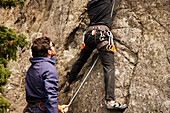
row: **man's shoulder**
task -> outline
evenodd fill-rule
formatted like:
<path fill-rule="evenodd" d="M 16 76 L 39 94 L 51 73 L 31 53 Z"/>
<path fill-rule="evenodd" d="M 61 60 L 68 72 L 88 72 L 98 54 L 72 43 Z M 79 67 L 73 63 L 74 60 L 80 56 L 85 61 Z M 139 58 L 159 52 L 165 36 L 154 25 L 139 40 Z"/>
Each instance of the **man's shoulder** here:
<path fill-rule="evenodd" d="M 55 64 L 53 64 L 49 62 L 41 62 L 41 64 L 42 68 L 51 69 L 56 69 L 54 65 Z"/>

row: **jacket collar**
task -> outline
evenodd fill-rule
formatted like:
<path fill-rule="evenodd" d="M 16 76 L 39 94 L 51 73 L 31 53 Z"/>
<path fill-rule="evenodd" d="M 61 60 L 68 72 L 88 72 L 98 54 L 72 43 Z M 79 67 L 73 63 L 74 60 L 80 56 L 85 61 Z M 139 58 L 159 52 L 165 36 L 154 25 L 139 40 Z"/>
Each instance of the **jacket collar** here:
<path fill-rule="evenodd" d="M 46 57 L 36 57 L 34 58 L 32 57 L 29 59 L 31 63 L 35 63 L 44 62 L 49 62 L 53 64 L 55 64 L 55 57 L 48 58 Z"/>

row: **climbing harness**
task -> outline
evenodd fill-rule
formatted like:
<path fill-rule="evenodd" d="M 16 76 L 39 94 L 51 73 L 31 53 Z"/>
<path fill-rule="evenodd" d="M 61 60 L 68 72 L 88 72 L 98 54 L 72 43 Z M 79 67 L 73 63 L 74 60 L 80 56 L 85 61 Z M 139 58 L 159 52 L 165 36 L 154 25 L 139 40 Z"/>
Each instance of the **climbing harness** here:
<path fill-rule="evenodd" d="M 97 49 L 99 49 L 105 45 L 108 44 L 106 47 L 107 52 L 108 51 L 112 51 L 111 52 L 115 53 L 115 48 L 113 38 L 113 36 L 111 32 L 107 30 L 103 30 L 97 29 L 96 28 L 94 29 L 89 31 L 85 31 L 83 35 L 83 40 L 81 44 L 81 49 L 82 51 L 85 47 L 85 44 L 84 39 L 85 41 L 85 37 L 86 33 L 88 35 L 94 36 L 96 44 L 97 44 Z"/>
<path fill-rule="evenodd" d="M 46 112 L 47 111 L 46 107 L 45 102 L 40 102 L 42 101 L 35 103 L 34 104 L 28 103 L 25 108 L 24 107 L 23 113 L 25 113 L 29 111 L 29 108 L 34 108 L 34 113 L 36 113 L 37 108 L 39 108 L 42 112 Z M 62 110 L 62 106 L 60 105 L 58 105 L 58 110 L 61 111 Z"/>
<path fill-rule="evenodd" d="M 38 108 L 43 111 L 47 111 L 46 107 L 45 106 L 45 102 L 40 102 L 42 101 L 38 102 L 34 104 L 28 103 L 24 109 L 23 112 L 24 113 L 29 109 L 27 108 L 34 108 L 34 113 L 36 112 L 37 108 Z"/>

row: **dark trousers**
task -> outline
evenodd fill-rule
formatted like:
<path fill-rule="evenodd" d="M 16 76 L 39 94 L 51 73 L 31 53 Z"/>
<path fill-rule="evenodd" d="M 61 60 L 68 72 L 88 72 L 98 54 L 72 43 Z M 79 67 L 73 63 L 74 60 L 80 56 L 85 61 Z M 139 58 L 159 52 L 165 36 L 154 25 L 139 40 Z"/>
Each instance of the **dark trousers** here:
<path fill-rule="evenodd" d="M 106 100 L 110 99 L 114 100 L 114 93 L 115 79 L 115 75 L 114 58 L 114 53 L 106 50 L 106 46 L 108 45 L 106 45 L 102 47 L 98 50 L 99 52 L 99 57 L 102 63 L 104 71 L 104 75 L 105 89 L 105 98 Z M 82 68 L 90 56 L 93 51 L 96 47 L 97 46 L 96 39 L 97 37 L 90 34 L 88 35 L 89 34 L 85 35 L 85 45 L 86 45 L 84 49 L 82 50 L 81 51 L 80 55 L 78 59 L 73 65 L 68 77 L 68 82 L 71 84 L 75 79 Z"/>

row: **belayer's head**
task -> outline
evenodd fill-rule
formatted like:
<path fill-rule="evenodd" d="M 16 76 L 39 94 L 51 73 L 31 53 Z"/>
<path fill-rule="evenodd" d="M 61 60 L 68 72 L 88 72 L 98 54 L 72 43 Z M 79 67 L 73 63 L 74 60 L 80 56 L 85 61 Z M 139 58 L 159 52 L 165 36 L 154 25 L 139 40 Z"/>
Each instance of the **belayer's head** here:
<path fill-rule="evenodd" d="M 46 57 L 51 58 L 51 57 L 56 55 L 55 46 L 54 48 L 55 44 L 53 43 L 52 42 L 50 38 L 46 36 L 41 36 L 43 37 L 38 38 L 33 41 L 33 44 L 31 48 L 32 50 L 32 55 L 34 58 L 37 57 Z"/>

